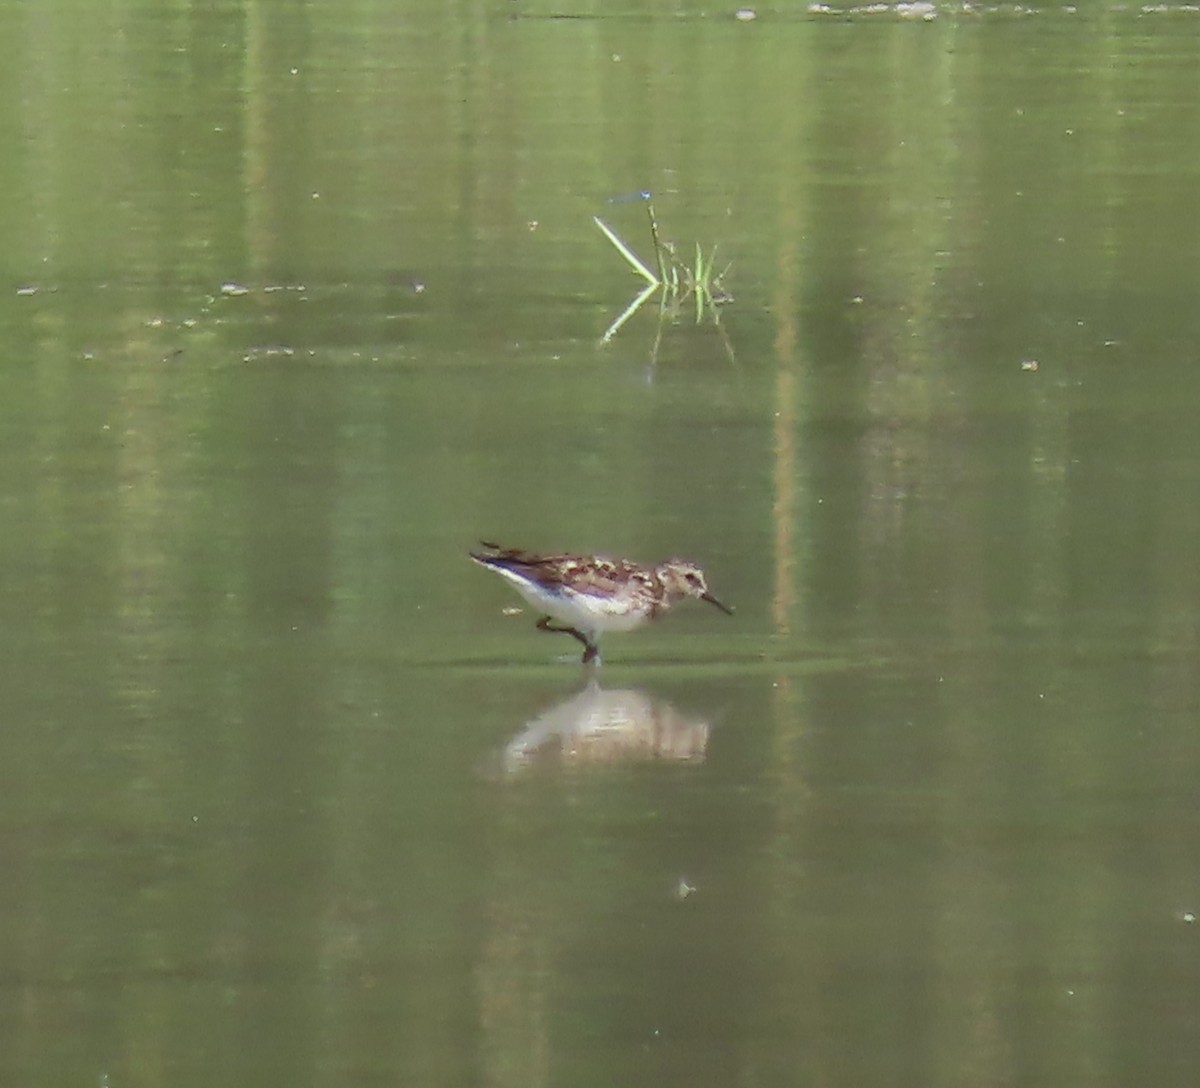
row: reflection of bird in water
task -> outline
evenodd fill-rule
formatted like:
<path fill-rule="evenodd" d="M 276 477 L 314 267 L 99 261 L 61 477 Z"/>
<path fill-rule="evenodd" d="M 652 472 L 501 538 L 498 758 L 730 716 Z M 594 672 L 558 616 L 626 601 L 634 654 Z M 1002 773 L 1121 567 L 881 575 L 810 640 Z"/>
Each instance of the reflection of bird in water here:
<path fill-rule="evenodd" d="M 733 611 L 709 592 L 703 570 L 692 562 L 675 558 L 649 568 L 626 560 L 599 556 L 561 555 L 540 555 L 484 542 L 489 553 L 469 553 L 473 560 L 506 578 L 524 598 L 545 614 L 536 624 L 540 630 L 569 634 L 584 645 L 583 662 L 599 661 L 598 639 L 605 631 L 630 631 L 663 614 L 682 599 L 693 598 L 709 602 L 730 615 Z M 567 626 L 552 625 L 551 619 L 559 620 Z"/>
<path fill-rule="evenodd" d="M 579 693 L 539 715 L 504 747 L 503 768 L 514 773 L 537 759 L 547 758 L 576 763 L 610 763 L 661 759 L 689 764 L 704 760 L 710 729 L 708 721 L 686 717 L 670 703 L 634 689 L 602 689 L 593 678 Z"/>

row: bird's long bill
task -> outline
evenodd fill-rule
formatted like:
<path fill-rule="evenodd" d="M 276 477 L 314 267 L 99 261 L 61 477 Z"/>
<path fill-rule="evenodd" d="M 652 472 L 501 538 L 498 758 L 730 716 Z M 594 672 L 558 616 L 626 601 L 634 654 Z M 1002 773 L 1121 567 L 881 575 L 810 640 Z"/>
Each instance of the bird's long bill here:
<path fill-rule="evenodd" d="M 700 599 L 712 604 L 728 615 L 734 615 L 734 609 L 728 606 L 723 603 L 710 593 L 707 592 L 702 594 Z"/>

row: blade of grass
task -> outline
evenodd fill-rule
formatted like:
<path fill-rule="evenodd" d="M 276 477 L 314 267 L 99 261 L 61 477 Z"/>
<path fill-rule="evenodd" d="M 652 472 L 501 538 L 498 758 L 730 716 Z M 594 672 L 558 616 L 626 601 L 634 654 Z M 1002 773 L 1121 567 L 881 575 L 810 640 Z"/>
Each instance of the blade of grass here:
<path fill-rule="evenodd" d="M 660 281 L 666 281 L 666 265 L 663 254 L 663 247 L 660 242 L 657 220 L 652 201 L 647 197 L 646 204 Z"/>
<path fill-rule="evenodd" d="M 638 274 L 642 276 L 651 287 L 657 287 L 661 285 L 661 281 L 654 274 L 629 248 L 610 227 L 597 216 L 593 216 L 593 220 L 612 244 Z"/>

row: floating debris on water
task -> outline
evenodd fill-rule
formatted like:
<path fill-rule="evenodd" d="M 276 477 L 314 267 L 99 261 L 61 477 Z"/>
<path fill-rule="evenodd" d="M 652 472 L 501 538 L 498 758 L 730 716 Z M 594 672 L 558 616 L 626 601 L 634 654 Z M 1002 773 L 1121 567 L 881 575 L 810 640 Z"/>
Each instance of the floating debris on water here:
<path fill-rule="evenodd" d="M 911 3 L 900 3 L 896 5 L 896 13 L 902 17 L 909 18 L 918 18 L 928 22 L 936 18 L 937 12 L 934 4 L 929 2 L 913 2 Z"/>
<path fill-rule="evenodd" d="M 243 355 L 242 361 L 247 362 L 264 358 L 290 358 L 296 354 L 296 348 L 286 345 L 267 345 L 255 348 Z"/>

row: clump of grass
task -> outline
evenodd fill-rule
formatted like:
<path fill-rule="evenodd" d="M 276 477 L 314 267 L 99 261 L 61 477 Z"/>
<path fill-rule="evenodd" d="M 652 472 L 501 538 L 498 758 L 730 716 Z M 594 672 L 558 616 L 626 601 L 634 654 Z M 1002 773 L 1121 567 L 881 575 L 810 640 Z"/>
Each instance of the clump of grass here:
<path fill-rule="evenodd" d="M 663 248 L 668 257 L 665 285 L 668 297 L 677 307 L 682 307 L 689 297 L 694 298 L 696 323 L 700 323 L 706 314 L 710 315 L 715 324 L 721 323 L 718 306 L 733 300 L 725 287 L 724 278 L 730 268 L 729 264 L 718 272 L 716 263 L 717 245 L 706 255 L 698 242 L 695 246 L 694 262 L 685 264 L 677 258 L 674 245 L 666 243 Z"/>
<path fill-rule="evenodd" d="M 694 258 L 691 262 L 680 259 L 674 243 L 661 240 L 658 223 L 650 192 L 640 192 L 633 198 L 645 201 L 654 251 L 657 275 L 610 226 L 597 216 L 593 216 L 593 221 L 635 272 L 648 284 L 610 327 L 603 338 L 606 343 L 634 312 L 655 292 L 662 290 L 663 309 L 679 313 L 690 298 L 694 301 L 696 324 L 701 323 L 707 314 L 718 327 L 720 320 L 718 307 L 733 300 L 725 285 L 725 278 L 730 266 L 717 269 L 717 249 L 715 245 L 707 253 L 696 242 Z"/>

